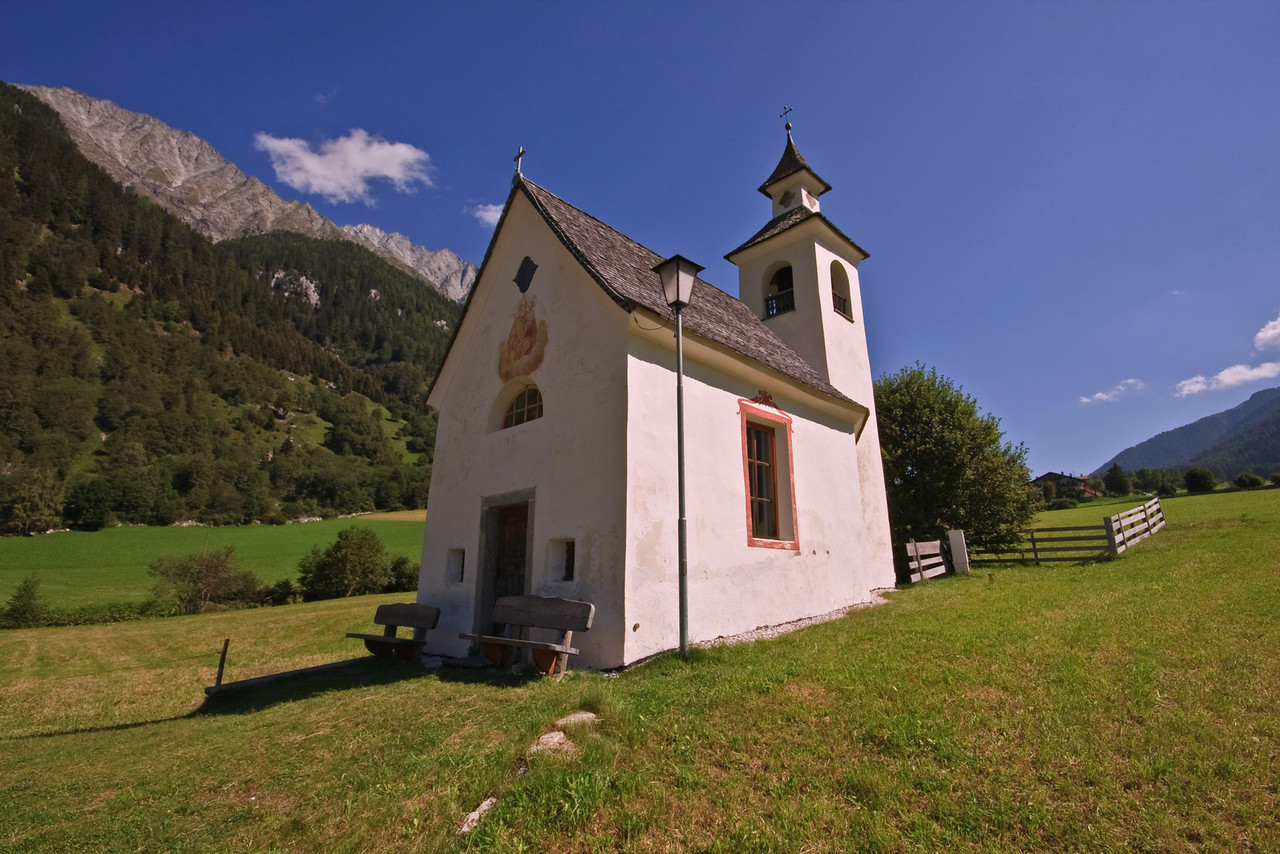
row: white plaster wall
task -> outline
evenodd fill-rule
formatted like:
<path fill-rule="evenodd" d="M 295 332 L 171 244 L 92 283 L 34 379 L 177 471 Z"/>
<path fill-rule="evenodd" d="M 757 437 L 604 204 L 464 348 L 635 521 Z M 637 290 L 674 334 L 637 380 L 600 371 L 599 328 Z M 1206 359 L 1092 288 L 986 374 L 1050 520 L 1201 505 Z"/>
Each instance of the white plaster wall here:
<path fill-rule="evenodd" d="M 598 609 L 594 627 L 573 640 L 581 652 L 574 666 L 608 667 L 621 661 L 622 573 L 625 551 L 625 329 L 630 316 L 611 301 L 555 238 L 523 196 L 518 194 L 488 260 L 430 402 L 440 413 L 419 582 L 419 601 L 442 608 L 440 626 L 430 634 L 429 650 L 454 655 L 464 654 L 470 644 L 457 634 L 475 631 L 476 593 L 482 567 L 481 506 L 485 497 L 534 489 L 527 582 L 529 593 L 593 601 Z M 503 383 L 497 369 L 499 346 L 506 341 L 522 295 L 512 280 L 526 254 L 539 265 L 528 294 L 536 300 L 536 319 L 547 321 L 548 339 L 543 363 L 530 374 L 543 395 L 544 417 L 509 429 L 491 430 L 491 420 L 522 382 Z M 568 582 L 547 575 L 549 541 L 573 538 L 577 550 L 575 580 Z M 446 579 L 449 549 L 465 549 L 466 565 L 461 583 Z"/>
<path fill-rule="evenodd" d="M 869 599 L 870 590 L 893 585 L 893 566 L 887 544 L 868 530 L 852 415 L 836 418 L 805 403 L 805 396 L 780 380 L 765 388 L 791 419 L 799 551 L 749 546 L 739 400 L 754 398 L 761 385 L 692 358 L 686 345 L 685 414 L 689 576 L 689 634 L 692 643 L 827 612 Z M 675 454 L 674 348 L 653 337 L 633 336 L 628 371 L 629 384 L 627 525 L 626 635 L 625 658 L 628 663 L 678 644 L 678 607 L 677 478 Z"/>

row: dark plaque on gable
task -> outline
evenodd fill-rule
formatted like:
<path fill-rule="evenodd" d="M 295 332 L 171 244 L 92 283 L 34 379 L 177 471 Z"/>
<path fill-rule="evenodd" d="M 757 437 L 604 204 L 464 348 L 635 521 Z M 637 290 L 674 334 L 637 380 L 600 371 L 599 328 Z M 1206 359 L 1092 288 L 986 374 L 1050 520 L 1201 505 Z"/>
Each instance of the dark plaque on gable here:
<path fill-rule="evenodd" d="M 517 284 L 521 293 L 526 292 L 529 288 L 538 265 L 527 255 L 523 260 L 513 281 Z"/>

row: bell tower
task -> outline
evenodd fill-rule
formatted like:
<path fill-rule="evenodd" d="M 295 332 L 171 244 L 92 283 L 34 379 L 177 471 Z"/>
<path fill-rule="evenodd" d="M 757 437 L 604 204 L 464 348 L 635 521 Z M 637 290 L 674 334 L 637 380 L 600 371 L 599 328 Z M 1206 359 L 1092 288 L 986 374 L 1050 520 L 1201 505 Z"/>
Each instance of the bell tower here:
<path fill-rule="evenodd" d="M 871 407 L 873 391 L 862 312 L 858 266 L 869 255 L 820 213 L 819 197 L 832 188 L 802 158 L 791 136 L 792 124 L 786 123 L 787 143 L 775 170 L 758 189 L 772 202 L 772 218 L 750 239 L 724 257 L 739 268 L 739 296 L 775 334 L 845 396 Z"/>

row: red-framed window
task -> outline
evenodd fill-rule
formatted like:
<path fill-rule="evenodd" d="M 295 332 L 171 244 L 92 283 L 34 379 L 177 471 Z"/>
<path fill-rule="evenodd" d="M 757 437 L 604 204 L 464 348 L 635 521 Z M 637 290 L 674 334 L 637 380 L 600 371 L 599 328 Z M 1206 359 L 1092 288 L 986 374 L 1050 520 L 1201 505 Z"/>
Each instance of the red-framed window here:
<path fill-rule="evenodd" d="M 767 393 L 762 392 L 756 400 L 739 400 L 741 422 L 748 545 L 752 547 L 779 548 L 795 550 L 799 548 L 792 455 L 792 419 L 776 407 Z"/>

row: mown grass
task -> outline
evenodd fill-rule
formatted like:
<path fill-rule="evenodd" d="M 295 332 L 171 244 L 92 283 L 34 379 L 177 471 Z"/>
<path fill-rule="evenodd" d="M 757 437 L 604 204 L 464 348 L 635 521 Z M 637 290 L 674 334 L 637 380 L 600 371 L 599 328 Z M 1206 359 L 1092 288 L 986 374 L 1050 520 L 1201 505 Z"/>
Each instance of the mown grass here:
<path fill-rule="evenodd" d="M 966 578 L 940 579 L 892 593 L 890 603 L 774 640 L 659 658 L 615 677 L 573 672 L 561 684 L 467 671 L 425 672 L 364 662 L 340 674 L 293 679 L 213 708 L 201 708 L 199 686 L 210 680 L 221 637 L 232 636 L 229 679 L 342 658 L 354 652 L 341 633 L 365 626 L 379 597 L 116 626 L 0 632 L 0 849 L 20 851 L 751 851 L 1272 851 L 1280 849 L 1280 592 L 1280 490 L 1190 497 L 1166 504 L 1170 526 L 1117 561 L 1091 566 L 1005 569 Z M 574 757 L 525 757 L 526 748 L 559 716 L 581 707 L 599 712 L 600 724 L 571 732 L 580 749 Z M 491 794 L 499 800 L 471 835 L 455 836 L 456 822 Z"/>
<path fill-rule="evenodd" d="M 335 540 L 340 529 L 357 525 L 374 528 L 391 555 L 403 555 L 416 562 L 420 556 L 423 532 L 422 511 L 405 519 L 371 516 L 278 526 L 204 527 L 118 527 L 95 532 L 63 532 L 32 537 L 0 538 L 0 608 L 26 576 L 35 575 L 41 582 L 40 595 L 52 607 L 60 610 L 106 603 L 136 603 L 145 600 L 154 587 L 155 578 L 148 573 L 148 566 L 161 555 L 185 555 L 234 545 L 241 564 L 267 583 L 296 576 L 297 565 L 313 546 L 326 546 Z"/>

